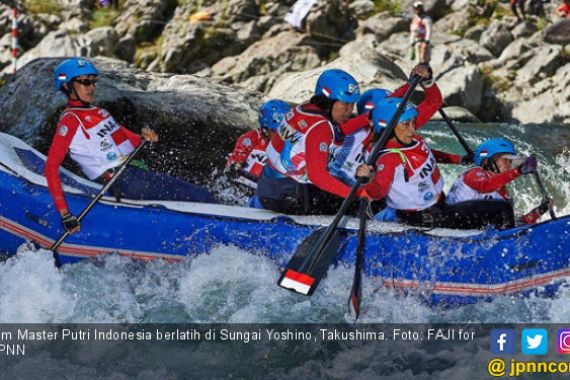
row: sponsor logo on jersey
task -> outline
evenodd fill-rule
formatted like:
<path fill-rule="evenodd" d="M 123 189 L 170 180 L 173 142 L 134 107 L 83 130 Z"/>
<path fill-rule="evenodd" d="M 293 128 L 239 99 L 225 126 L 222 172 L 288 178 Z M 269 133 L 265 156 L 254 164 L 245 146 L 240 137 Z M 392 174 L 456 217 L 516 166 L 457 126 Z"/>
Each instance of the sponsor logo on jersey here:
<path fill-rule="evenodd" d="M 117 124 L 111 121 L 109 121 L 102 126 L 97 134 L 99 137 L 104 138 L 108 133 L 112 132 L 116 129 L 117 125 Z"/>
<path fill-rule="evenodd" d="M 111 148 L 112 148 L 112 144 L 111 144 L 107 141 L 106 140 L 102 140 L 100 144 L 101 151 L 105 151 Z"/>
<path fill-rule="evenodd" d="M 319 150 L 322 152 L 328 152 L 328 144 L 324 143 L 326 142 L 321 142 L 319 146 Z"/>
<path fill-rule="evenodd" d="M 250 138 L 246 138 L 243 140 L 243 144 L 248 147 L 252 145 L 252 142 Z"/>
<path fill-rule="evenodd" d="M 106 157 L 109 161 L 113 161 L 117 159 L 117 154 L 114 152 L 109 152 L 106 156 Z"/>
<path fill-rule="evenodd" d="M 68 127 L 64 125 L 62 125 L 58 130 L 58 134 L 61 136 L 66 136 L 66 135 L 68 131 Z"/>

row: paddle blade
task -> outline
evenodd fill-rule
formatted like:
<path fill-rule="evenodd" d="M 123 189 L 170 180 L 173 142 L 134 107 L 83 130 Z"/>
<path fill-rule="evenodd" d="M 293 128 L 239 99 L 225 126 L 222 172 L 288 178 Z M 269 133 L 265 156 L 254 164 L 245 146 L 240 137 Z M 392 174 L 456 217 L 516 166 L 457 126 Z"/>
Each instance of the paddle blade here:
<path fill-rule="evenodd" d="M 355 317 L 355 321 L 357 320 L 360 314 L 360 309 L 362 296 L 361 275 L 355 275 L 355 279 L 350 293 L 349 304 L 349 309 L 354 313 Z"/>
<path fill-rule="evenodd" d="M 329 240 L 319 250 L 320 240 L 326 232 L 326 228 L 321 228 L 309 235 L 301 244 L 289 262 L 287 267 L 283 272 L 278 282 L 279 286 L 297 293 L 309 296 L 313 294 L 322 278 L 326 273 L 340 245 L 340 237 L 338 231 L 335 230 Z"/>

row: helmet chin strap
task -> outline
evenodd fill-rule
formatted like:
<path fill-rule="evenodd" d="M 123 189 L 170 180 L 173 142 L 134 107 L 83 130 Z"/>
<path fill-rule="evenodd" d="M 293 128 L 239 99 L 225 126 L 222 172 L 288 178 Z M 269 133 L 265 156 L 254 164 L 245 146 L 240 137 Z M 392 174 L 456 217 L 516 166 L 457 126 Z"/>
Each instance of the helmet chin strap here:
<path fill-rule="evenodd" d="M 83 107 L 88 107 L 92 104 L 89 102 L 87 102 L 82 99 L 81 98 L 77 92 L 74 85 L 72 83 L 70 80 L 69 85 L 71 88 L 71 93 L 74 94 L 77 99 L 78 100 L 82 103 Z"/>

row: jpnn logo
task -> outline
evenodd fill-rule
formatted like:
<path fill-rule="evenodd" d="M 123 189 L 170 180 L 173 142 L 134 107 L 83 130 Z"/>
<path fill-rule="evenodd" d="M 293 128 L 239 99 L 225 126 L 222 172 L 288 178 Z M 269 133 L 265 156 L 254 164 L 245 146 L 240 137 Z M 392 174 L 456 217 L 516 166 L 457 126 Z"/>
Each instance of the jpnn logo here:
<path fill-rule="evenodd" d="M 548 349 L 548 332 L 544 329 L 522 329 L 522 354 L 543 355 L 547 353 Z"/>
<path fill-rule="evenodd" d="M 491 332 L 490 347 L 490 351 L 494 354 L 511 355 L 516 353 L 516 335 L 514 329 L 493 329 Z"/>

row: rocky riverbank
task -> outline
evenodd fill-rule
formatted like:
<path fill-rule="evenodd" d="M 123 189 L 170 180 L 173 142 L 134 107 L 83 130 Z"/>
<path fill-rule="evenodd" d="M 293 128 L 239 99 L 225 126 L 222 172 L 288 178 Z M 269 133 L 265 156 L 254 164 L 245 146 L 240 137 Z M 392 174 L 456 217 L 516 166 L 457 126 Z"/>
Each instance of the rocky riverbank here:
<path fill-rule="evenodd" d="M 110 77 L 144 77 L 145 85 L 137 88 L 139 92 L 171 83 L 172 95 L 184 90 L 173 84 L 178 81 L 200 83 L 196 90 L 204 100 L 210 88 L 224 88 L 220 96 L 208 99 L 209 108 L 198 108 L 202 112 L 214 115 L 193 115 L 192 119 L 201 120 L 226 115 L 220 125 L 238 124 L 243 128 L 254 125 L 256 101 L 246 106 L 248 119 L 238 112 L 231 115 L 227 104 L 236 104 L 236 98 L 260 97 L 265 95 L 299 102 L 309 96 L 317 76 L 324 68 L 337 67 L 349 71 L 361 82 L 363 89 L 378 86 L 393 88 L 401 84 L 413 64 L 409 59 L 408 33 L 412 1 L 318 0 L 310 11 L 301 30 L 291 27 L 283 18 L 296 0 L 271 1 L 261 0 L 122 0 L 118 9 L 100 8 L 95 0 L 25 0 L 20 15 L 20 71 L 31 72 L 25 64 L 37 58 L 80 55 L 112 58 L 114 63 L 104 75 Z M 570 122 L 570 46 L 570 20 L 558 21 L 551 13 L 556 1 L 546 6 L 547 17 L 517 23 L 507 4 L 494 0 L 427 0 L 424 7 L 434 20 L 431 63 L 453 117 L 465 120 L 502 121 L 529 123 Z M 1 46 L 10 44 L 10 8 L 0 4 Z M 22 80 L 20 75 L 10 76 L 10 49 L 3 49 L 0 60 L 7 82 Z M 48 81 L 36 78 L 45 88 L 37 89 L 43 94 L 51 90 Z M 15 115 L 0 123 L 0 128 L 6 131 Z M 135 100 L 129 94 L 132 103 L 145 102 L 141 92 Z M 104 94 L 105 102 L 112 102 L 113 95 Z M 172 116 L 172 110 L 163 110 L 167 118 Z M 7 89 L 2 89 L 0 95 L 5 98 Z M 154 106 L 159 113 L 160 101 Z"/>

